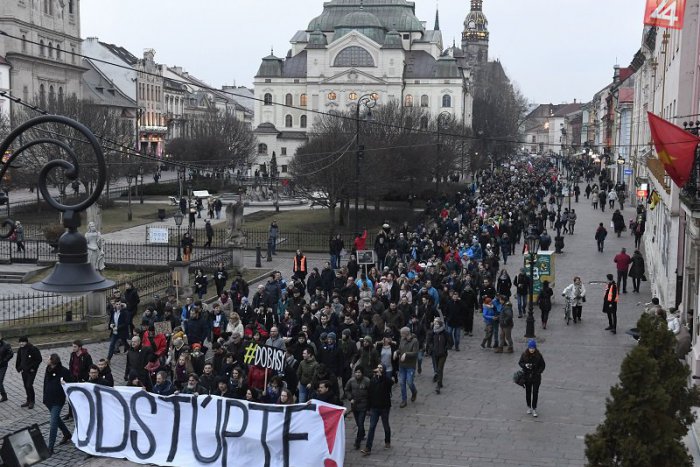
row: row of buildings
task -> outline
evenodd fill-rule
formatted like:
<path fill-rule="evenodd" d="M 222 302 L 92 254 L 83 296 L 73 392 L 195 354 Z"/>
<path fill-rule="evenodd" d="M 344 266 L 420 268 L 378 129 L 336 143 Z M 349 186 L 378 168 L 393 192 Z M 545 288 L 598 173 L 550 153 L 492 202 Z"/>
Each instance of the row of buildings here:
<path fill-rule="evenodd" d="M 189 122 L 213 112 L 225 112 L 249 123 L 258 141 L 255 160 L 244 171 L 264 171 L 274 153 L 283 178 L 298 147 L 305 143 L 317 114 L 331 114 L 354 110 L 361 96 L 371 95 L 379 105 L 395 100 L 405 106 L 418 107 L 427 115 L 447 114 L 470 127 L 472 120 L 473 97 L 478 69 L 502 68 L 497 61 L 489 61 L 489 31 L 482 0 L 473 0 L 465 18 L 461 45 L 446 46 L 443 42 L 438 11 L 431 27 L 415 15 L 415 2 L 403 0 L 331 0 L 323 3 L 321 12 L 304 28 L 293 33 L 289 50 L 283 58 L 272 53 L 264 58 L 254 79 L 254 90 L 243 87 L 224 87 L 217 91 L 176 66 L 159 65 L 151 48 L 138 57 L 119 45 L 106 43 L 94 38 L 81 39 L 79 0 L 8 0 L 0 3 L 0 29 L 9 35 L 0 35 L 0 90 L 10 90 L 14 96 L 43 105 L 48 102 L 74 96 L 113 108 L 121 117 L 132 121 L 140 150 L 160 157 L 165 156 L 165 141 L 185 135 Z M 0 114 L 11 115 L 10 102 L 0 97 Z"/>
<path fill-rule="evenodd" d="M 696 134 L 700 121 L 700 0 L 687 0 L 684 27 L 680 30 L 644 26 L 640 33 L 640 46 L 626 67 L 615 66 L 611 81 L 586 103 L 540 105 L 531 112 L 521 128 L 524 139 L 523 151 L 545 155 L 589 157 L 611 171 L 614 180 L 624 183 L 633 204 L 647 204 L 648 195 L 655 192 L 655 202 L 648 206 L 644 245 L 647 273 L 652 292 L 666 308 L 676 307 L 691 328 L 693 348 L 689 358 L 693 375 L 700 376 L 700 321 L 698 314 L 700 299 L 700 175 L 696 161 L 690 182 L 681 190 L 666 173 L 653 146 L 647 116 L 648 111 Z M 626 210 L 622 213 L 629 217 L 633 212 Z"/>
<path fill-rule="evenodd" d="M 244 87 L 225 87 L 217 91 L 177 66 L 167 66 L 156 62 L 154 49 L 146 49 L 140 57 L 117 45 L 102 42 L 95 38 L 82 39 L 80 31 L 80 0 L 7 0 L 0 2 L 0 30 L 7 34 L 0 35 L 0 90 L 9 91 L 13 96 L 43 107 L 68 97 L 88 100 L 111 109 L 122 118 L 131 122 L 137 147 L 142 152 L 161 157 L 165 155 L 165 142 L 184 135 L 188 129 L 188 123 L 212 113 L 226 113 L 252 125 L 253 119 L 252 90 Z M 0 95 L 0 116 L 12 119 L 12 101 Z"/>

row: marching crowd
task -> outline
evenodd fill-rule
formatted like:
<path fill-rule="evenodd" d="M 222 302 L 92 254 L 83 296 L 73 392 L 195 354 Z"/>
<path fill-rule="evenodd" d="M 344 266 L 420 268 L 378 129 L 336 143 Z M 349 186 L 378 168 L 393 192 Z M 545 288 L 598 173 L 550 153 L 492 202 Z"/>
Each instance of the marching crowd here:
<path fill-rule="evenodd" d="M 304 403 L 312 399 L 340 405 L 347 403 L 358 427 L 354 447 L 370 455 L 378 422 L 383 422 L 385 448 L 391 447 L 390 411 L 394 384 L 400 386 L 400 409 L 417 400 L 416 375 L 431 369 L 437 395 L 450 380 L 444 369 L 450 351 L 459 352 L 462 335 L 471 336 L 483 329 L 480 348 L 498 353 L 515 352 L 511 333 L 517 319 L 526 317 L 528 296 L 532 282 L 524 268 L 513 279 L 503 266 L 522 244 L 522 253 L 528 251 L 524 236 L 538 235 L 541 250 L 547 250 L 552 242 L 547 226 L 574 235 L 576 210 L 557 211 L 555 199 L 565 184 L 553 164 L 543 161 L 518 165 L 515 171 L 482 172 L 478 181 L 480 188 L 430 202 L 417 225 L 384 226 L 375 235 L 357 234 L 353 244 L 346 246 L 339 237 L 329 239 L 330 260 L 319 269 L 310 265 L 301 250 L 292 259 L 293 277 L 285 278 L 276 271 L 252 291 L 240 274 L 230 278 L 222 264 L 212 275 L 218 298 L 211 305 L 201 300 L 209 284 L 200 270 L 195 279 L 195 293 L 180 304 L 175 295 L 153 297 L 141 315 L 137 311 L 142 299 L 133 285 L 113 292 L 108 308 L 110 341 L 108 356 L 95 363 L 79 341 L 75 342 L 69 365 L 65 369 L 57 355 L 52 355 L 44 381 L 44 402 L 51 411 L 50 450 L 54 445 L 58 428 L 68 443 L 70 433 L 59 415 L 65 399 L 59 380 L 115 385 L 109 364 L 116 353 L 126 352 L 124 383 L 158 394 L 207 394 L 273 404 Z M 520 357 L 518 383 L 525 387 L 528 412 L 537 418 L 538 392 L 546 363 L 533 338 Z M 626 286 L 627 271 L 633 266 L 633 291 L 638 291 L 644 263 L 638 251 L 631 258 L 623 251 L 616 258 L 618 283 L 610 275 L 605 304 L 612 332 L 616 331 L 617 283 Z M 26 407 L 34 407 L 33 382 L 42 355 L 24 339 L 17 358 L 17 371 L 21 371 L 27 392 Z M 273 347 L 284 351 L 283 371 L 261 368 L 245 357 L 250 344 Z M 610 180 L 586 167 L 571 166 L 568 172 L 585 177 L 587 198 L 615 190 Z M 586 289 L 578 276 L 562 292 L 574 323 L 581 322 Z M 545 280 L 537 299 L 542 328 L 546 328 L 554 292 Z M 357 251 L 374 250 L 374 264 L 359 264 Z M 643 233 L 644 211 L 639 209 L 632 228 Z M 0 340 L 0 373 L 6 365 L 5 344 Z M 605 227 L 595 234 L 602 252 Z M 351 251 L 347 262 L 340 260 L 346 247 Z M 277 235 L 277 224 L 271 225 L 271 235 Z M 0 396 L 7 399 L 0 378 Z M 369 432 L 365 432 L 365 421 L 369 415 Z"/>

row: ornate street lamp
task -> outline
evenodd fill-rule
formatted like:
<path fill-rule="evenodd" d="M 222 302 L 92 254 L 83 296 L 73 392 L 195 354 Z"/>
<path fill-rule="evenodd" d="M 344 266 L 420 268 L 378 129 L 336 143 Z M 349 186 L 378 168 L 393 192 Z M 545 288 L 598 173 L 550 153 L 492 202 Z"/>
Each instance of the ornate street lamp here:
<path fill-rule="evenodd" d="M 181 237 L 181 227 L 184 217 L 181 211 L 178 209 L 173 216 L 177 227 L 177 236 L 176 243 L 177 253 L 176 262 L 182 262 L 181 249 L 181 243 L 180 245 Z"/>
<path fill-rule="evenodd" d="M 4 141 L 0 142 L 0 154 L 4 154 L 20 137 L 33 128 L 44 124 L 63 125 L 71 128 L 81 134 L 91 146 L 97 162 L 97 179 L 94 191 L 83 201 L 74 205 L 66 205 L 55 200 L 49 192 L 47 180 L 53 170 L 61 170 L 69 180 L 76 180 L 79 176 L 79 165 L 75 150 L 62 140 L 57 138 L 39 138 L 20 145 L 0 168 L 0 179 L 3 178 L 15 159 L 26 150 L 36 146 L 53 146 L 59 149 L 57 153 L 65 152 L 70 160 L 54 159 L 46 163 L 39 172 L 37 187 L 42 196 L 51 207 L 63 213 L 63 225 L 67 230 L 60 238 L 58 244 L 58 261 L 50 275 L 40 282 L 32 285 L 32 289 L 44 292 L 63 294 L 80 294 L 111 289 L 114 285 L 114 281 L 108 280 L 99 274 L 88 261 L 87 240 L 77 229 L 80 225 L 80 213 L 94 204 L 99 198 L 103 190 L 107 177 L 105 159 L 100 145 L 94 134 L 85 126 L 78 122 L 63 116 L 47 115 L 34 118 L 17 127 Z M 0 234 L 0 239 L 8 239 L 15 231 L 15 222 L 9 219 L 2 221 L 2 227 L 9 227 L 9 232 Z"/>
<path fill-rule="evenodd" d="M 526 319 L 526 329 L 525 338 L 535 338 L 534 298 L 534 266 L 537 259 L 537 252 L 539 248 L 540 238 L 535 234 L 535 229 L 531 227 L 530 232 L 525 239 L 527 243 L 530 263 L 530 287 L 529 292 L 528 315 Z"/>
<path fill-rule="evenodd" d="M 139 165 L 138 174 L 138 181 L 140 184 L 139 197 L 140 195 L 140 204 L 144 203 L 143 182 L 143 176 L 144 172 L 142 163 Z"/>
<path fill-rule="evenodd" d="M 354 92 L 350 92 L 349 99 L 357 101 L 355 105 L 356 137 L 356 162 L 355 185 L 355 216 L 354 227 L 356 234 L 359 234 L 359 201 L 360 179 L 360 167 L 361 161 L 364 156 L 364 145 L 360 145 L 360 111 L 363 106 L 368 109 L 367 118 L 371 118 L 371 109 L 377 105 L 377 101 L 379 97 L 377 93 L 366 94 L 360 97 Z"/>

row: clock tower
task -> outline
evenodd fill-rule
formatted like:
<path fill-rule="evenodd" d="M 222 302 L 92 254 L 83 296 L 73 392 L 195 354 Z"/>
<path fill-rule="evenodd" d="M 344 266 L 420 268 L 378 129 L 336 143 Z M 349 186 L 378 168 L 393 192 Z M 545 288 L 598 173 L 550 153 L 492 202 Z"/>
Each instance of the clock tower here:
<path fill-rule="evenodd" d="M 462 36 L 462 48 L 467 62 L 472 65 L 480 65 L 488 62 L 488 51 L 489 41 L 488 22 L 482 10 L 483 0 L 471 0 L 471 9 L 464 22 L 464 30 Z"/>

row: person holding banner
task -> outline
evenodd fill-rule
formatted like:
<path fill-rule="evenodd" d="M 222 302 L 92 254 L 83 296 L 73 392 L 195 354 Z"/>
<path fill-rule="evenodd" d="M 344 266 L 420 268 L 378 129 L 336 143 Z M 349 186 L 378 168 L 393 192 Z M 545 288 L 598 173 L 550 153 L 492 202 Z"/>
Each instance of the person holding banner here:
<path fill-rule="evenodd" d="M 49 411 L 50 415 L 50 423 L 48 447 L 51 454 L 53 454 L 58 428 L 63 434 L 63 438 L 59 445 L 70 443 L 71 433 L 63 421 L 60 416 L 61 412 L 66 400 L 66 395 L 62 386 L 62 381 L 71 382 L 71 375 L 69 370 L 63 367 L 59 356 L 55 353 L 50 356 L 44 379 L 43 394 L 43 402 Z"/>

